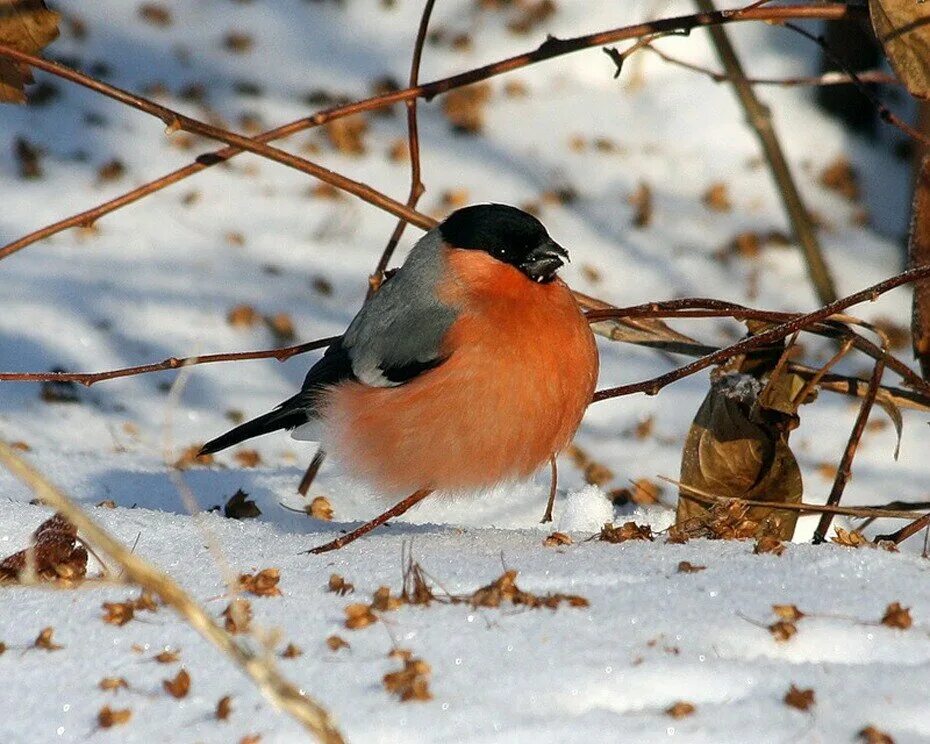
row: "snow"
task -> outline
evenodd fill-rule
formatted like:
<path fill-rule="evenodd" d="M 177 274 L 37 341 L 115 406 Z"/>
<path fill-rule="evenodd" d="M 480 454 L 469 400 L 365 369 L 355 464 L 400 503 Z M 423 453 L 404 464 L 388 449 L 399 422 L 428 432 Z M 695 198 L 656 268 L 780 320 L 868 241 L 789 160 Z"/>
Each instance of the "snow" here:
<path fill-rule="evenodd" d="M 279 662 L 285 674 L 328 707 L 351 742 L 663 741 L 720 742 L 849 741 L 870 722 L 903 742 L 930 741 L 930 709 L 924 689 L 930 663 L 930 594 L 918 536 L 900 552 L 807 545 L 814 520 L 801 518 L 796 543 L 780 556 L 753 554 L 750 542 L 587 542 L 605 521 L 650 523 L 657 531 L 671 523 L 674 495 L 666 487 L 663 507 L 616 508 L 563 457 L 555 526 L 575 539 L 569 547 L 543 547 L 548 474 L 471 497 L 433 499 L 344 550 L 317 557 L 301 553 L 386 508 L 384 500 L 326 464 L 312 493 L 329 497 L 336 521 L 326 524 L 282 508 L 304 506 L 294 489 L 313 448 L 280 435 L 248 443 L 262 456 L 258 467 L 244 469 L 231 451 L 181 476 L 203 509 L 222 504 L 240 487 L 256 501 L 262 517 L 242 522 L 207 513 L 191 517 L 167 466 L 186 448 L 228 429 L 230 410 L 258 415 L 292 394 L 315 355 L 285 361 L 259 361 L 192 367 L 176 402 L 166 392 L 176 372 L 116 380 L 77 390 L 80 403 L 45 403 L 37 385 L 6 383 L 0 389 L 0 437 L 29 445 L 28 459 L 87 507 L 111 499 L 118 508 L 92 510 L 104 526 L 177 579 L 217 617 L 229 601 L 215 550 L 234 573 L 278 566 L 283 597 L 252 598 L 256 625 L 304 648 L 304 656 Z M 611 61 L 595 48 L 495 79 L 482 137 L 452 134 L 437 101 L 420 104 L 426 212 L 439 214 L 443 191 L 465 189 L 470 201 L 536 202 L 545 190 L 572 185 L 580 196 L 571 204 L 543 206 L 542 219 L 574 258 L 564 275 L 579 290 L 622 304 L 682 296 L 711 296 L 778 310 L 806 310 L 816 306 L 803 263 L 793 248 L 768 247 L 756 261 L 713 257 L 738 231 L 788 231 L 780 202 L 729 89 L 641 54 L 616 82 Z M 301 341 L 342 332 L 357 308 L 394 219 L 360 202 L 309 197 L 306 176 L 246 155 L 100 220 L 95 234 L 72 230 L 14 255 L 0 264 L 0 370 L 102 370 L 202 352 L 267 348 L 276 343 L 263 323 L 240 329 L 225 322 L 232 306 L 251 303 L 261 314 L 290 313 Z M 239 672 L 166 608 L 119 628 L 102 623 L 100 604 L 133 596 L 136 589 L 88 584 L 72 591 L 4 586 L 0 605 L 1 741 L 232 741 L 257 732 L 265 743 L 302 740 L 298 725 L 272 709 Z M 103 0 L 95 4 L 58 3 L 88 24 L 85 42 L 65 31 L 50 53 L 109 65 L 108 81 L 138 91 L 163 82 L 167 104 L 196 116 L 216 115 L 236 128 L 241 113 L 255 113 L 270 127 L 309 113 L 301 98 L 317 89 L 359 98 L 385 73 L 404 81 L 421 4 L 412 2 L 277 3 L 172 2 L 173 25 L 162 29 L 138 21 L 136 4 Z M 45 107 L 0 108 L 0 241 L 6 242 L 184 164 L 209 146 L 199 141 L 188 152 L 171 143 L 162 123 L 55 80 L 60 95 Z M 859 140 L 817 110 L 808 91 L 762 87 L 805 199 L 826 225 L 820 235 L 842 294 L 897 272 L 906 222 L 907 164 L 891 155 L 894 134 Z M 576 442 L 615 474 L 604 489 L 678 472 L 681 444 L 708 385 L 700 374 L 650 397 L 636 396 L 592 405 Z M 546 32 L 563 37 L 693 10 L 686 2 L 610 4 L 563 0 L 551 22 L 524 37 L 505 31 L 506 16 L 460 0 L 438 4 L 433 27 L 472 35 L 470 52 L 428 45 L 420 79 L 429 80 L 533 48 Z M 525 591 L 580 593 L 590 608 L 474 609 L 466 605 L 402 608 L 363 631 L 343 629 L 343 607 L 385 585 L 399 590 L 404 543 L 439 585 L 466 594 L 514 568 Z M 925 415 L 906 411 L 901 458 L 895 463 L 893 426 L 866 431 L 843 503 L 926 500 Z M 387 160 L 387 150 L 406 133 L 400 107 L 393 118 L 372 117 L 363 158 L 333 152 L 320 132 L 301 133 L 282 146 L 323 148 L 310 158 L 404 199 L 409 166 Z M 856 412 L 851 401 L 823 392 L 790 439 L 804 474 L 806 501 L 825 499 L 831 483 L 816 466 L 838 460 Z M 754 75 L 814 73 L 815 52 L 779 28 L 741 24 L 730 30 Z M 19 550 L 48 512 L 5 472 L 0 472 L 0 556 Z M 400 703 L 383 690 L 381 677 L 398 666 L 386 653 L 396 643 L 432 665 L 431 703 Z M 601 341 L 601 388 L 642 379 L 669 369 L 671 361 L 646 350 Z M 856 165 L 873 228 L 855 225 L 855 206 L 817 184 L 817 174 L 841 153 Z M 194 682 L 185 700 L 170 699 L 160 687 L 178 669 L 149 660 L 166 645 L 177 649 Z M 20 180 L 10 143 L 20 135 L 45 149 L 42 180 Z M 909 293 L 902 288 L 855 312 L 907 324 Z M 772 604 L 795 604 L 808 615 L 785 644 L 771 638 Z M 716 68 L 704 33 L 660 42 L 670 53 Z M 644 181 L 654 192 L 652 223 L 635 230 L 627 198 Z M 714 344 L 731 338 L 736 325 L 694 320 L 681 329 Z M 712 213 L 700 203 L 703 190 L 719 180 L 727 183 L 733 211 Z M 104 705 L 133 708 L 133 720 L 109 731 L 96 730 L 96 712 Z M 916 624 L 906 631 L 879 625 L 885 606 L 896 601 L 910 608 Z M 230 55 L 221 42 L 234 29 L 248 29 L 257 45 L 251 54 Z M 803 713 L 781 701 L 790 684 L 816 690 L 815 706 Z M 62 651 L 25 650 L 44 626 L 53 626 Z M 124 179 L 100 183 L 96 170 L 115 156 L 127 165 Z M 324 590 L 333 571 L 356 585 L 356 594 L 341 598 Z M 570 148 L 577 135 L 615 141 L 615 152 Z M 125 676 L 132 689 L 106 694 L 95 685 L 104 676 Z M 193 81 L 206 85 L 207 107 L 176 95 Z M 216 701 L 232 694 L 234 711 L 228 723 L 212 719 Z M 663 711 L 681 699 L 697 706 L 694 715 L 676 720 Z M 507 78 L 526 83 L 528 97 L 506 97 Z M 262 85 L 260 97 L 234 92 L 242 79 Z M 811 358 L 828 359 L 831 349 L 805 338 Z M 352 645 L 335 653 L 324 644 L 336 632 Z M 651 416 L 653 433 L 638 439 L 633 430 Z M 899 525 L 885 520 L 868 527 L 870 536 Z M 865 362 L 851 357 L 840 371 L 861 372 Z M 707 569 L 679 574 L 681 560 Z M 102 127 L 84 123 L 89 112 L 104 118 Z M 418 236 L 409 229 L 400 256 Z"/>

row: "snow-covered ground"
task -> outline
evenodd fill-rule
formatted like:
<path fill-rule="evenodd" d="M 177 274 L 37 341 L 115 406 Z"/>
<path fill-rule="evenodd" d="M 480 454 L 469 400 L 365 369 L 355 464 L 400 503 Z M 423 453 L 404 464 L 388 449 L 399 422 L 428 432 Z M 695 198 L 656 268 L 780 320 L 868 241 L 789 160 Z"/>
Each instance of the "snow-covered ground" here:
<path fill-rule="evenodd" d="M 748 543 L 582 542 L 607 519 L 669 524 L 670 509 L 619 513 L 563 459 L 556 522 L 576 543 L 557 550 L 543 546 L 542 510 L 548 478 L 469 499 L 432 501 L 339 553 L 318 557 L 299 552 L 384 509 L 384 503 L 326 466 L 314 489 L 334 505 L 335 522 L 323 523 L 282 507 L 304 505 L 293 491 L 313 447 L 274 435 L 249 444 L 261 460 L 247 469 L 232 451 L 182 476 L 204 510 L 223 503 L 241 487 L 262 509 L 255 521 L 191 516 L 166 463 L 229 426 L 231 413 L 262 413 L 294 391 L 313 357 L 193 367 L 177 401 L 169 396 L 172 371 L 78 388 L 79 403 L 45 402 L 37 385 L 5 382 L 0 389 L 0 437 L 28 445 L 26 456 L 65 491 L 88 506 L 111 499 L 118 508 L 93 510 L 105 526 L 168 571 L 218 615 L 225 606 L 223 573 L 206 545 L 215 545 L 233 572 L 280 567 L 283 597 L 252 598 L 257 624 L 304 648 L 303 656 L 279 662 L 289 677 L 328 706 L 351 741 L 665 741 L 725 742 L 846 741 L 871 723 L 903 742 L 930 741 L 930 710 L 923 684 L 930 672 L 930 591 L 918 537 L 902 553 L 797 544 L 780 556 L 754 555 Z M 437 101 L 420 106 L 426 212 L 440 214 L 445 192 L 463 192 L 467 201 L 543 202 L 541 217 L 574 258 L 564 273 L 575 288 L 620 304 L 683 296 L 713 296 L 775 309 L 809 309 L 817 305 L 798 254 L 789 247 L 765 247 L 757 259 L 714 257 L 738 232 L 788 231 L 779 200 L 729 89 L 644 54 L 629 61 L 619 82 L 608 57 L 594 49 L 494 79 L 481 136 L 454 134 Z M 263 315 L 289 314 L 301 341 L 340 332 L 354 313 L 394 220 L 359 201 L 315 196 L 305 175 L 245 155 L 101 220 L 94 232 L 69 231 L 0 262 L 0 369 L 96 371 L 196 353 L 264 348 L 277 343 L 265 324 L 231 326 L 226 314 L 244 303 Z M 297 724 L 272 710 L 229 664 L 165 609 L 118 628 L 100 621 L 100 603 L 130 597 L 130 588 L 86 586 L 75 591 L 2 588 L 0 741 L 233 741 L 257 733 L 265 743 L 300 740 Z M 270 127 L 314 111 L 307 96 L 363 97 L 385 75 L 404 81 L 421 6 L 418 2 L 234 3 L 223 0 L 165 3 L 173 22 L 165 28 L 144 22 L 135 3 L 58 4 L 84 22 L 87 38 L 77 39 L 68 24 L 49 52 L 132 91 L 160 90 L 167 105 L 239 128 L 245 115 Z M 187 162 L 209 145 L 165 135 L 163 123 L 41 74 L 58 92 L 46 106 L 0 108 L 0 243 L 103 200 Z M 806 199 L 822 221 L 821 239 L 843 295 L 898 271 L 906 219 L 907 163 L 895 158 L 886 132 L 877 143 L 855 138 L 817 110 L 808 91 L 762 88 Z M 681 444 L 708 384 L 700 374 L 661 392 L 592 406 L 576 442 L 615 474 L 607 488 L 678 472 Z M 470 49 L 427 44 L 421 76 L 425 81 L 532 48 L 548 33 L 563 37 L 692 10 L 689 3 L 561 1 L 555 15 L 525 36 L 506 31 L 512 13 L 460 0 L 437 3 L 433 25 L 447 39 L 467 32 Z M 463 605 L 403 608 L 363 631 L 343 629 L 343 607 L 385 585 L 399 589 L 404 541 L 431 576 L 451 593 L 468 593 L 512 568 L 526 591 L 580 593 L 591 607 L 551 610 L 475 609 Z M 892 426 L 867 430 L 844 499 L 850 503 L 927 500 L 926 415 L 906 412 L 901 458 L 895 463 Z M 321 131 L 299 134 L 284 145 L 403 199 L 408 187 L 408 166 L 387 156 L 406 131 L 401 107 L 393 117 L 370 116 L 364 156 L 335 152 Z M 824 499 L 831 483 L 819 465 L 837 462 L 856 411 L 849 401 L 826 393 L 805 411 L 791 442 L 804 472 L 806 500 Z M 743 24 L 730 30 L 752 73 L 762 76 L 815 73 L 815 51 L 787 31 Z M 394 643 L 432 664 L 432 702 L 399 703 L 380 684 Z M 1 472 L 0 556 L 19 550 L 48 511 L 28 504 L 30 493 Z M 635 381 L 668 369 L 671 361 L 648 351 L 602 341 L 601 387 Z M 820 172 L 842 154 L 855 165 L 864 196 L 854 204 L 817 184 Z M 179 667 L 149 661 L 164 646 L 177 647 L 193 681 L 189 697 L 177 702 L 160 687 Z M 786 643 L 771 637 L 772 604 L 795 604 L 809 615 Z M 20 179 L 12 143 L 20 136 L 42 149 L 42 179 Z M 668 51 L 716 68 L 704 33 L 662 41 Z M 907 324 L 909 293 L 898 289 L 860 314 Z M 652 222 L 636 229 L 628 198 L 644 182 L 653 190 Z M 682 329 L 716 344 L 730 338 L 737 326 L 697 320 Z M 889 602 L 910 606 L 915 626 L 902 631 L 877 624 Z M 95 729 L 102 705 L 133 709 L 133 720 L 108 732 Z M 713 212 L 700 199 L 709 186 L 725 182 L 733 210 Z M 815 703 L 804 713 L 782 702 L 790 684 L 815 690 Z M 65 649 L 23 651 L 46 625 Z M 324 590 L 333 571 L 355 584 L 356 594 L 341 598 Z M 249 33 L 253 49 L 235 55 L 223 43 L 230 32 Z M 96 683 L 105 676 L 125 676 L 131 690 L 103 693 Z M 234 711 L 227 723 L 212 720 L 217 699 L 232 694 Z M 677 720 L 663 712 L 679 700 L 694 704 L 694 714 Z M 97 171 L 117 157 L 126 174 L 104 181 Z M 545 191 L 575 189 L 571 203 L 545 203 Z M 333 653 L 324 640 L 336 632 L 352 646 Z M 206 93 L 201 104 L 181 95 L 198 83 Z M 680 560 L 707 567 L 696 573 L 678 573 Z M 633 430 L 651 416 L 652 431 L 638 438 Z M 862 207 L 872 215 L 871 228 L 856 224 Z M 843 369 L 861 373 L 865 362 L 853 358 Z M 804 518 L 797 539 L 806 540 L 813 526 Z M 527 95 L 504 89 L 517 80 Z"/>

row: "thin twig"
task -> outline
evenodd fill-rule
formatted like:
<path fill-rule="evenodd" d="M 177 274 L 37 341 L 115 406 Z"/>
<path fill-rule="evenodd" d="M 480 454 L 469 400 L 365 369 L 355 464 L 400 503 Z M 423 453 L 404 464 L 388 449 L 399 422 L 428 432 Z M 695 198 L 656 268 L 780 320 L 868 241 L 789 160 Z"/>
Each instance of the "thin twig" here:
<path fill-rule="evenodd" d="M 324 708 L 285 679 L 266 656 L 257 654 L 238 642 L 214 621 L 198 603 L 169 576 L 131 552 L 61 491 L 49 482 L 4 442 L 0 442 L 0 460 L 13 475 L 30 487 L 39 499 L 64 515 L 92 543 L 122 567 L 132 580 L 158 596 L 161 600 L 175 609 L 191 626 L 232 660 L 249 676 L 263 694 L 272 704 L 288 713 L 319 741 L 328 744 L 341 744 L 344 740 Z"/>
<path fill-rule="evenodd" d="M 885 365 L 883 359 L 878 359 L 875 363 L 868 390 L 860 405 L 860 409 L 845 448 L 826 503 L 830 506 L 835 506 L 839 504 L 846 485 L 851 475 L 852 464 L 859 444 L 877 395 Z M 813 544 L 819 544 L 824 541 L 832 521 L 832 515 L 824 513 L 820 520 L 813 536 Z"/>
<path fill-rule="evenodd" d="M 437 95 L 556 57 L 594 47 L 664 31 L 685 30 L 708 25 L 748 21 L 781 22 L 793 18 L 840 20 L 864 17 L 864 9 L 839 3 L 819 5 L 814 4 L 722 11 L 710 15 L 702 13 L 644 23 L 562 40 L 549 38 L 535 50 L 411 88 L 407 88 L 321 111 L 311 116 L 296 120 L 258 135 L 252 141 L 260 143 L 270 142 L 343 117 L 388 106 L 415 98 L 431 99 Z M 42 228 L 0 248 L 0 260 L 33 243 L 72 227 L 92 224 L 105 215 L 243 152 L 244 148 L 230 146 L 200 156 L 197 161 L 137 188 L 103 204 Z"/>
<path fill-rule="evenodd" d="M 837 291 L 824 257 L 813 222 L 798 190 L 774 127 L 769 109 L 759 101 L 752 86 L 748 81 L 741 62 L 724 27 L 714 26 L 708 29 L 721 62 L 730 77 L 730 82 L 745 112 L 747 121 L 758 137 L 773 177 L 776 183 L 795 235 L 803 250 L 809 274 L 821 304 L 832 302 L 837 299 Z M 716 9 L 713 0 L 696 0 L 697 7 L 704 12 L 712 12 Z"/>
<path fill-rule="evenodd" d="M 408 147 L 411 166 L 411 185 L 406 205 L 412 209 L 415 208 L 425 189 L 421 179 L 421 169 L 417 114 L 417 98 L 406 100 L 408 133 Z M 381 256 L 374 272 L 369 278 L 369 286 L 367 297 L 369 298 L 379 289 L 389 262 L 407 226 L 406 220 L 400 218 Z M 409 78 L 409 88 L 416 88 L 419 81 L 419 71 L 423 49 L 435 0 L 426 0 L 420 22 L 413 53 Z"/>
<path fill-rule="evenodd" d="M 585 312 L 590 323 L 612 318 L 699 318 L 726 317 L 738 320 L 758 320 L 773 323 L 782 323 L 802 317 L 803 314 L 761 310 L 710 298 L 684 298 L 676 300 L 644 303 L 639 305 L 622 308 L 606 308 Z M 908 365 L 882 350 L 871 342 L 847 328 L 818 324 L 807 325 L 803 330 L 811 333 L 832 337 L 852 335 L 854 346 L 876 359 L 883 358 L 887 366 L 901 376 L 907 385 L 930 397 L 930 385 L 912 370 Z M 850 319 L 874 331 L 875 327 L 858 319 Z M 827 323 L 833 320 L 832 316 L 825 319 Z M 845 322 L 846 318 L 838 317 L 841 322 Z"/>
<path fill-rule="evenodd" d="M 746 81 L 753 85 L 768 85 L 784 87 L 817 87 L 843 85 L 855 85 L 855 81 L 850 74 L 840 71 L 831 71 L 820 75 L 776 78 L 754 77 L 747 77 Z M 674 65 L 706 76 L 718 83 L 732 82 L 733 78 L 729 75 L 673 56 L 649 43 L 644 49 L 655 54 L 664 61 Z M 903 85 L 895 76 L 882 70 L 875 69 L 856 73 L 860 82 L 899 86 Z"/>
<path fill-rule="evenodd" d="M 730 497 L 716 495 L 665 476 L 657 475 L 658 479 L 674 485 L 686 493 L 682 494 L 684 498 L 701 501 L 702 503 L 733 502 L 753 507 L 762 507 L 780 510 L 813 513 L 840 515 L 867 518 L 889 518 L 914 520 L 914 512 L 902 510 L 894 510 L 872 507 L 847 507 L 812 504 L 803 502 L 797 503 L 777 502 Z"/>
<path fill-rule="evenodd" d="M 892 542 L 896 545 L 900 543 L 929 526 L 930 526 L 930 514 L 925 514 L 912 522 L 893 533 L 889 534 L 876 536 L 874 540 L 876 542 L 888 541 Z"/>
<path fill-rule="evenodd" d="M 95 373 L 49 372 L 44 373 L 30 372 L 8 372 L 0 373 L 0 381 L 41 382 L 76 382 L 88 387 L 101 381 L 203 364 L 232 361 L 239 361 L 272 358 L 282 362 L 296 355 L 328 346 L 339 337 L 328 337 L 288 347 L 257 351 L 220 353 L 181 358 L 170 357 L 160 362 Z"/>
<path fill-rule="evenodd" d="M 638 393 L 653 395 L 667 385 L 737 355 L 761 348 L 785 338 L 798 330 L 828 318 L 866 300 L 875 300 L 881 295 L 895 288 L 930 276 L 930 264 L 910 269 L 804 315 L 800 315 L 789 321 L 707 355 L 677 369 L 642 382 L 600 390 L 593 397 L 593 402 Z"/>
<path fill-rule="evenodd" d="M 307 174 L 425 229 L 434 226 L 435 221 L 367 185 L 305 159 L 259 141 L 192 118 L 148 99 L 103 82 L 61 64 L 30 55 L 0 44 L 0 56 L 44 71 L 89 89 L 162 120 L 166 124 L 168 134 L 178 130 L 182 130 L 219 141 L 274 161 Z"/>
<path fill-rule="evenodd" d="M 930 137 L 905 122 L 884 105 L 880 99 L 863 83 L 858 74 L 847 66 L 826 42 L 823 36 L 813 34 L 793 23 L 783 23 L 784 27 L 812 41 L 821 48 L 825 56 L 829 58 L 833 64 L 843 69 L 850 77 L 857 90 L 870 101 L 878 113 L 881 120 L 886 122 L 897 128 L 910 138 L 920 142 L 925 146 L 930 146 Z"/>

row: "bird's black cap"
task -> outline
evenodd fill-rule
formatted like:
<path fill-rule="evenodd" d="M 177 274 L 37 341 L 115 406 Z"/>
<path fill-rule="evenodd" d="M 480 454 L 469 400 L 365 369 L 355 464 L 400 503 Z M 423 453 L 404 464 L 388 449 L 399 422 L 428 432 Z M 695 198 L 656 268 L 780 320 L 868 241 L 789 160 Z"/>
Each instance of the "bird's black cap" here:
<path fill-rule="evenodd" d="M 551 239 L 542 223 L 534 216 L 513 206 L 501 204 L 479 204 L 462 208 L 451 214 L 439 227 L 441 237 L 450 247 L 485 251 L 495 258 L 516 267 L 534 281 L 543 282 L 551 280 L 557 270 L 568 258 L 568 253 Z"/>

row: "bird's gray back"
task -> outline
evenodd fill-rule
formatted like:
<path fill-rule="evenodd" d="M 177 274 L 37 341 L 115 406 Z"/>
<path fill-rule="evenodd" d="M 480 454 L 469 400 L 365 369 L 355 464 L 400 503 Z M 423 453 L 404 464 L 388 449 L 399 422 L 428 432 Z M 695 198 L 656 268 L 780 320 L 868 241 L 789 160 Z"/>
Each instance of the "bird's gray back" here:
<path fill-rule="evenodd" d="M 437 229 L 427 233 L 414 247 L 403 265 L 360 310 L 345 333 L 342 343 L 349 353 L 353 372 L 358 379 L 366 384 L 381 386 L 400 384 L 397 374 L 392 375 L 391 370 L 429 368 L 441 362 L 441 342 L 457 315 L 456 308 L 444 304 L 438 299 L 437 290 L 443 276 L 444 264 L 443 245 Z"/>

